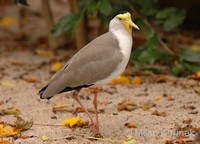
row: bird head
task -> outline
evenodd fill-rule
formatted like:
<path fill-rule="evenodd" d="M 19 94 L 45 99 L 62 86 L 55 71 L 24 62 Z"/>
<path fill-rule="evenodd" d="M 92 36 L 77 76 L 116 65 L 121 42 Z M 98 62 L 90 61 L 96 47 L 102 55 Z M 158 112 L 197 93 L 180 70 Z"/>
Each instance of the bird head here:
<path fill-rule="evenodd" d="M 132 28 L 134 28 L 138 30 L 139 30 L 139 27 L 133 22 L 131 18 L 131 14 L 129 12 L 125 11 L 120 11 L 122 12 L 118 12 L 115 16 L 114 18 L 118 19 L 124 26 L 129 33 L 131 34 L 132 32 Z"/>

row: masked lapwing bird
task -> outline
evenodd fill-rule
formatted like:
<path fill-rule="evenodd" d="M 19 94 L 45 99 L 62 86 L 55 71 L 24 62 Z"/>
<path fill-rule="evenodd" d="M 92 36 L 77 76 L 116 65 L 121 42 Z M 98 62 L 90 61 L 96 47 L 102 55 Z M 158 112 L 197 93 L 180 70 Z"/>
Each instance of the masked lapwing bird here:
<path fill-rule="evenodd" d="M 110 22 L 109 25 L 109 31 L 106 33 L 96 38 L 85 46 L 72 57 L 64 66 L 64 67 L 53 76 L 46 86 L 39 91 L 40 98 L 44 99 L 48 99 L 52 97 L 57 94 L 70 91 L 73 91 L 73 97 L 81 106 L 89 117 L 91 121 L 91 128 L 92 132 L 96 135 L 100 135 L 99 129 L 99 125 L 97 107 L 97 90 L 96 88 L 93 103 L 96 115 L 95 121 L 83 105 L 80 100 L 78 96 L 78 92 L 83 88 L 92 87 L 97 87 L 101 85 L 106 84 L 110 82 L 117 77 L 122 74 L 125 69 L 130 57 L 132 46 L 132 28 L 135 28 L 139 30 L 138 26 L 132 22 L 130 12 L 123 11 L 116 14 Z"/>

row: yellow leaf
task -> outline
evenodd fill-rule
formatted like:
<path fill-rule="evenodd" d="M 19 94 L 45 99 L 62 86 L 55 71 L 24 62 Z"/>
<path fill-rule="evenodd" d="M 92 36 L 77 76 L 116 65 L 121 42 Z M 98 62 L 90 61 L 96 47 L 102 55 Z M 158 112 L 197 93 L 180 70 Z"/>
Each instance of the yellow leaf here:
<path fill-rule="evenodd" d="M 17 135 L 22 129 L 14 127 L 3 122 L 0 122 L 0 135 L 10 136 Z"/>
<path fill-rule="evenodd" d="M 4 109 L 0 109 L 0 115 L 19 115 L 21 112 L 18 108 L 12 107 Z"/>
<path fill-rule="evenodd" d="M 45 135 L 42 136 L 42 141 L 48 141 L 49 139 L 50 138 Z"/>
<path fill-rule="evenodd" d="M 5 140 L 2 138 L 0 138 L 0 144 L 11 144 L 11 142 L 7 140 Z"/>
<path fill-rule="evenodd" d="M 62 125 L 70 127 L 70 128 L 75 127 L 82 127 L 88 125 L 88 123 L 83 119 L 79 117 L 72 117 L 74 118 L 66 119 L 65 119 Z"/>
<path fill-rule="evenodd" d="M 16 85 L 14 83 L 7 81 L 2 81 L 1 83 L 0 81 L 0 85 L 8 87 L 14 87 Z"/>
<path fill-rule="evenodd" d="M 111 84 L 129 84 L 129 78 L 125 76 L 120 76 L 118 77 L 111 82 Z"/>
<path fill-rule="evenodd" d="M 124 142 L 123 144 L 137 144 L 137 142 L 132 136 L 128 136 L 128 137 Z"/>
<path fill-rule="evenodd" d="M 46 56 L 50 57 L 53 56 L 53 52 L 48 50 L 38 48 L 37 50 L 36 48 L 36 53 L 40 55 Z"/>
<path fill-rule="evenodd" d="M 197 71 L 195 75 L 195 79 L 200 80 L 200 71 Z"/>
<path fill-rule="evenodd" d="M 2 18 L 2 20 L 0 22 L 1 27 L 2 26 L 6 26 L 15 25 L 19 23 L 18 19 L 10 17 L 6 17 Z"/>
<path fill-rule="evenodd" d="M 62 63 L 58 62 L 57 62 L 53 64 L 51 68 L 52 73 L 53 72 L 56 72 L 62 68 Z"/>

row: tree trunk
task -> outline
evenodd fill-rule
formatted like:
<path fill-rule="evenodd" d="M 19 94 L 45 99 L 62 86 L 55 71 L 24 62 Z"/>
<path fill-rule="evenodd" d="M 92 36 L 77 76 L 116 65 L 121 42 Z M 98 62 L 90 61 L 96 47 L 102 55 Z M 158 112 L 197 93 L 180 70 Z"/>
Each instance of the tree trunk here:
<path fill-rule="evenodd" d="M 88 35 L 86 29 L 87 29 L 86 18 L 84 14 L 83 19 L 80 23 L 75 32 L 76 47 L 79 49 L 86 45 L 88 42 Z M 69 0 L 70 8 L 71 12 L 79 12 L 79 0 Z"/>
<path fill-rule="evenodd" d="M 43 15 L 45 19 L 46 23 L 47 32 L 49 36 L 49 44 L 51 48 L 55 48 L 59 46 L 58 45 L 56 38 L 52 37 L 51 32 L 51 30 L 54 25 L 53 17 L 49 2 L 49 0 L 41 0 L 42 4 L 42 9 Z"/>

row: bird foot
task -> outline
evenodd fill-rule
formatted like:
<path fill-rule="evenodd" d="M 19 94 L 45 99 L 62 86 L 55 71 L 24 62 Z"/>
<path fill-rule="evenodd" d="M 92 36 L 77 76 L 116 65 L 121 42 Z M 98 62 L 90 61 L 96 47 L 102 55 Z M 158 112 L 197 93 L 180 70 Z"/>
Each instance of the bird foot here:
<path fill-rule="evenodd" d="M 90 127 L 90 128 L 92 135 L 93 136 L 98 138 L 102 138 L 102 134 L 101 136 L 99 129 L 99 125 L 95 123 L 92 123 Z"/>

